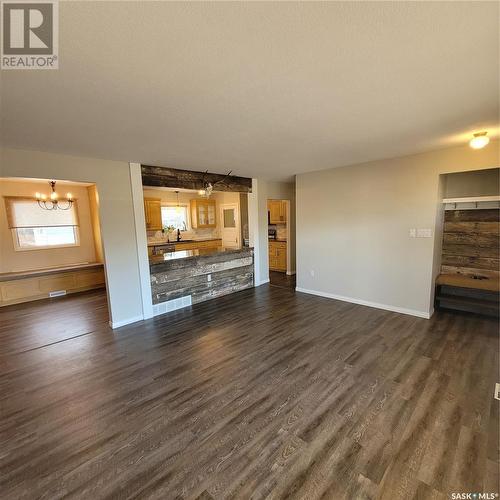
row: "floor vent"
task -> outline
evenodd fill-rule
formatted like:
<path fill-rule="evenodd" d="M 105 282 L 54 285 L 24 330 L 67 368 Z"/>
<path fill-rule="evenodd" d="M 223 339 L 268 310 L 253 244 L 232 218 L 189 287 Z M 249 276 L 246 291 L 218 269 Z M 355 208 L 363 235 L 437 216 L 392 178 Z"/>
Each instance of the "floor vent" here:
<path fill-rule="evenodd" d="M 495 386 L 495 391 L 494 395 L 495 399 L 500 400 L 500 383 L 496 383 Z"/>
<path fill-rule="evenodd" d="M 58 297 L 63 296 L 67 294 L 66 290 L 60 290 L 56 291 L 53 291 L 49 292 L 49 297 Z"/>
<path fill-rule="evenodd" d="M 179 309 L 193 305 L 192 304 L 192 299 L 190 294 L 189 296 L 185 296 L 175 299 L 157 304 L 153 305 L 153 315 L 155 316 L 163 314 Z"/>

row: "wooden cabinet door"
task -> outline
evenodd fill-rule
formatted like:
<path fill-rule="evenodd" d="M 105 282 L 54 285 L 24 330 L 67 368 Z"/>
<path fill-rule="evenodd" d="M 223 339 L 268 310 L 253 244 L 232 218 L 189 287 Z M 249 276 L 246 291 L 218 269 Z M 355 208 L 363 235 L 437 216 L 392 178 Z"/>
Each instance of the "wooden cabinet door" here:
<path fill-rule="evenodd" d="M 162 229 L 161 206 L 161 200 L 153 198 L 145 198 L 144 201 L 145 214 L 146 224 L 146 230 L 152 230 L 157 231 Z"/>
<path fill-rule="evenodd" d="M 216 225 L 216 204 L 215 200 L 211 200 L 207 202 L 207 227 L 215 227 Z"/>
<path fill-rule="evenodd" d="M 286 212 L 287 205 L 286 201 L 282 200 L 281 202 L 280 213 L 280 218 L 281 222 L 287 223 L 285 222 L 287 221 Z"/>
<path fill-rule="evenodd" d="M 216 200 L 200 200 L 196 199 L 191 201 L 191 210 L 192 218 L 191 223 L 193 228 L 205 228 L 216 227 L 217 218 L 216 215 Z"/>
<path fill-rule="evenodd" d="M 278 270 L 282 271 L 286 271 L 287 267 L 286 251 L 286 247 L 284 248 L 280 247 L 278 248 L 277 249 L 277 264 L 276 266 Z"/>
<path fill-rule="evenodd" d="M 199 202 L 198 204 L 197 202 L 198 227 L 206 227 L 206 226 L 208 222 L 208 214 L 207 205 L 204 203 Z"/>
<path fill-rule="evenodd" d="M 270 213 L 269 219 L 271 224 L 280 224 L 286 222 L 286 202 L 279 200 L 268 200 L 268 209 Z"/>
<path fill-rule="evenodd" d="M 287 271 L 287 261 L 286 252 L 287 254 L 286 246 L 286 242 L 269 242 L 269 267 L 271 270 L 282 271 Z"/>

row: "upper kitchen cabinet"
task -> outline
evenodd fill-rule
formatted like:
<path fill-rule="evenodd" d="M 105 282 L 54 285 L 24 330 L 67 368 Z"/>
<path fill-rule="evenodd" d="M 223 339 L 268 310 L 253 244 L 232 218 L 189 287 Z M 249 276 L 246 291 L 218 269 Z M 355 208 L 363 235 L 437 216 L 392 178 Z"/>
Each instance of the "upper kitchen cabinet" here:
<path fill-rule="evenodd" d="M 144 204 L 146 224 L 146 229 L 148 230 L 155 231 L 162 230 L 161 203 L 161 199 L 157 198 L 144 198 Z"/>
<path fill-rule="evenodd" d="M 271 224 L 286 224 L 286 202 L 282 200 L 268 200 L 269 222 Z"/>
<path fill-rule="evenodd" d="M 199 228 L 216 228 L 216 200 L 194 199 L 190 201 L 191 207 L 191 219 L 192 227 L 196 229 Z"/>

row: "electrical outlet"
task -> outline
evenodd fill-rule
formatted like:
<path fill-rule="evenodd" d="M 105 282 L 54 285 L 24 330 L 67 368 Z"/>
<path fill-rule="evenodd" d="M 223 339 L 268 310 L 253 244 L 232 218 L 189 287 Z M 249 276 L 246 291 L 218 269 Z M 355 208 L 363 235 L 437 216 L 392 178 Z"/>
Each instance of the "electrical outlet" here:
<path fill-rule="evenodd" d="M 310 276 L 313 277 L 315 276 L 315 271 L 314 270 L 310 270 Z"/>
<path fill-rule="evenodd" d="M 411 238 L 415 238 L 416 236 L 416 230 L 415 228 L 411 228 L 409 231 L 409 237 Z"/>
<path fill-rule="evenodd" d="M 212 274 L 208 274 L 207 277 L 207 281 L 210 282 L 211 282 L 211 278 L 212 280 L 211 275 Z"/>

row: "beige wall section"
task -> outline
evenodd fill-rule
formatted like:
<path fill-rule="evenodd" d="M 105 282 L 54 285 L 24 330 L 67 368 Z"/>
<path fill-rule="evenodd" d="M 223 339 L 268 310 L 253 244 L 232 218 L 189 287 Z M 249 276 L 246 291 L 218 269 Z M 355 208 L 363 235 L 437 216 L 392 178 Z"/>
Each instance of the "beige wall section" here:
<path fill-rule="evenodd" d="M 87 186 L 88 197 L 89 201 L 90 215 L 92 223 L 93 236 L 95 252 L 96 261 L 101 263 L 104 262 L 104 257 L 103 253 L 101 232 L 99 216 L 99 199 L 97 189 L 95 185 Z"/>
<path fill-rule="evenodd" d="M 296 206 L 295 183 L 269 182 L 267 184 L 267 199 L 273 199 L 290 200 L 290 218 L 289 222 L 290 228 L 290 241 L 288 242 L 290 255 L 290 271 L 296 271 Z"/>
<path fill-rule="evenodd" d="M 433 238 L 409 238 L 409 228 L 431 228 L 435 237 L 440 239 L 440 228 L 436 229 L 439 219 L 440 191 L 439 174 L 495 167 L 499 165 L 498 141 L 492 141 L 487 148 L 477 151 L 466 146 L 446 149 L 433 152 L 298 175 L 296 179 L 297 213 L 297 288 L 360 303 L 368 303 L 389 309 L 425 316 L 432 312 L 433 279 L 438 259 L 433 253 L 440 251 Z"/>
<path fill-rule="evenodd" d="M 79 246 L 71 247 L 19 251 L 15 250 L 12 234 L 12 230 L 8 228 L 4 199 L 0 199 L 0 225 L 1 251 L 0 272 L 6 272 L 30 270 L 74 264 L 95 262 L 96 258 L 93 237 L 93 232 L 87 187 L 83 185 L 65 184 L 55 188 L 61 195 L 70 191 L 76 200 L 79 222 Z M 34 196 L 34 192 L 50 193 L 50 188 L 46 181 L 37 182 L 4 180 L 0 179 L 0 196 Z"/>
<path fill-rule="evenodd" d="M 138 260 L 129 165 L 125 162 L 103 160 L 23 150 L 5 149 L 1 150 L 0 162 L 1 168 L 0 175 L 6 177 L 15 177 L 56 179 L 95 183 L 99 194 L 100 222 L 105 260 L 106 280 L 112 322 L 114 327 L 143 318 L 142 309 L 141 291 L 139 279 Z"/>
<path fill-rule="evenodd" d="M 500 168 L 494 168 L 485 170 L 454 173 L 443 176 L 444 186 L 444 198 L 455 198 L 481 196 L 498 196 L 500 193 Z"/>

